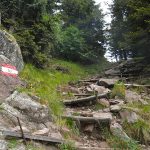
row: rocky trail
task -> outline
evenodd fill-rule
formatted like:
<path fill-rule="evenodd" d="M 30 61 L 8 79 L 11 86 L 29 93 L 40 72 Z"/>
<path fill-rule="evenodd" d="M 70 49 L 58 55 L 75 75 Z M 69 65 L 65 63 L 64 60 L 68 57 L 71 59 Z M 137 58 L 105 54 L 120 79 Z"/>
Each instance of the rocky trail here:
<path fill-rule="evenodd" d="M 24 67 L 24 63 L 22 57 L 20 48 L 13 36 L 5 31 L 0 30 L 0 99 L 0 150 L 28 150 L 33 148 L 27 148 L 28 144 L 31 140 L 33 146 L 38 150 L 58 150 L 58 145 L 63 144 L 65 145 L 68 140 L 64 140 L 66 134 L 71 133 L 71 137 L 68 138 L 75 143 L 76 150 L 91 150 L 111 149 L 112 147 L 109 142 L 106 135 L 110 134 L 125 142 L 129 141 L 135 138 L 144 150 L 149 149 L 150 141 L 150 132 L 149 127 L 150 121 L 149 117 L 150 113 L 150 85 L 146 85 L 138 82 L 137 83 L 132 79 L 144 77 L 149 78 L 150 72 L 146 71 L 141 63 L 133 60 L 121 63 L 111 67 L 111 69 L 106 70 L 104 74 L 88 79 L 82 80 L 77 83 L 70 83 L 67 85 L 58 87 L 56 90 L 60 92 L 64 97 L 63 104 L 64 102 L 65 110 L 60 119 L 65 119 L 70 127 L 61 127 L 55 124 L 54 118 L 49 107 L 40 103 L 40 98 L 34 95 L 19 91 L 19 87 L 27 87 L 26 82 L 21 81 L 18 74 Z M 140 120 L 142 123 L 138 129 L 134 131 L 135 133 L 132 137 L 128 135 L 124 129 L 124 121 L 126 121 L 130 127 Z M 15 146 L 10 146 L 9 139 L 14 138 L 18 140 Z"/>
<path fill-rule="evenodd" d="M 111 149 L 110 145 L 109 145 L 105 136 L 105 129 L 109 132 L 114 136 L 124 141 L 130 141 L 131 137 L 128 136 L 123 129 L 122 125 L 124 121 L 132 124 L 139 120 L 139 116 L 136 111 L 127 109 L 128 103 L 139 103 L 143 105 L 149 105 L 150 100 L 150 96 L 149 85 L 145 85 L 133 84 L 129 79 L 125 81 L 126 77 L 120 77 L 116 75 L 116 77 L 107 74 L 107 76 L 101 77 L 96 77 L 84 80 L 79 81 L 78 84 L 72 85 L 68 87 L 73 94 L 75 98 L 68 100 L 64 100 L 63 102 L 66 107 L 63 117 L 64 118 L 72 120 L 75 124 L 80 133 L 80 135 L 76 141 L 76 145 L 77 149 L 82 150 L 86 149 L 87 150 L 92 150 Z M 116 92 L 116 96 L 112 96 L 112 92 L 115 84 L 124 81 L 125 90 L 124 97 L 118 97 Z M 134 91 L 134 88 L 141 88 L 142 86 L 142 90 L 140 94 Z M 144 138 L 141 144 L 142 149 L 150 149 L 144 145 Z M 145 140 L 150 144 L 150 138 Z M 112 69 L 105 72 L 107 73 L 112 71 Z M 65 96 L 65 91 L 62 91 Z M 118 92 L 120 91 L 115 91 Z"/>

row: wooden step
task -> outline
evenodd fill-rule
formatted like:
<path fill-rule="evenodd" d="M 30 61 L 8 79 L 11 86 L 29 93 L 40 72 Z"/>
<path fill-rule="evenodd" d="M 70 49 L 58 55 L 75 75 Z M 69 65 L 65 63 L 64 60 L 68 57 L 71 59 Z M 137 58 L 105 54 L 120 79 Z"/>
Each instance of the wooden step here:
<path fill-rule="evenodd" d="M 65 100 L 63 101 L 64 105 L 68 106 L 72 106 L 84 103 L 92 101 L 96 101 L 97 98 L 107 98 L 109 96 L 110 92 L 102 94 L 98 94 L 97 96 L 93 95 L 95 96 L 91 96 L 83 98 L 76 99 L 70 100 Z"/>
<path fill-rule="evenodd" d="M 110 123 L 112 119 L 112 114 L 110 113 L 97 113 L 93 114 L 93 117 L 89 117 L 79 116 L 67 115 L 63 116 L 63 118 L 75 120 L 74 121 L 86 122 L 91 123 L 107 122 Z"/>
<path fill-rule="evenodd" d="M 64 141 L 62 139 L 58 139 L 51 137 L 45 136 L 33 135 L 26 133 L 24 133 L 24 137 L 25 139 L 38 141 L 45 142 L 53 144 L 62 144 Z M 2 132 L 2 133 L 5 137 L 6 138 L 22 138 L 22 137 L 21 133 L 8 130 L 4 130 L 0 132 Z"/>

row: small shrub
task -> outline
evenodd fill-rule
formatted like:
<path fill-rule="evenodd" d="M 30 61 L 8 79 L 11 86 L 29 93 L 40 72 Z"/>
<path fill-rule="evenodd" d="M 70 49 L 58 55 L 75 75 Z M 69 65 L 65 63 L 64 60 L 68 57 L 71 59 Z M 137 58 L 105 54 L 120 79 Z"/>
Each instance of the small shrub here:
<path fill-rule="evenodd" d="M 125 96 L 125 87 L 124 83 L 120 82 L 117 82 L 114 86 L 112 90 L 111 98 L 112 97 L 118 96 L 119 98 L 123 98 L 124 100 Z"/>

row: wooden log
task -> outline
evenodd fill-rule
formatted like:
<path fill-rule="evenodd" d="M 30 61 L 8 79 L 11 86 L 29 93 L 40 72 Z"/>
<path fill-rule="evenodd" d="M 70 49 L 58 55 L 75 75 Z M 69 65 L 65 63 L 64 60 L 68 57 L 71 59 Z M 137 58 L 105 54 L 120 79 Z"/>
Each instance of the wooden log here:
<path fill-rule="evenodd" d="M 42 136 L 36 135 L 32 135 L 25 133 L 24 134 L 24 138 L 30 140 L 40 141 L 49 143 L 54 144 L 62 144 L 64 141 L 61 139 L 57 139 L 52 137 Z M 22 138 L 22 137 L 21 133 L 7 130 L 3 130 L 2 133 L 6 138 Z"/>
<path fill-rule="evenodd" d="M 150 88 L 150 85 L 145 85 L 133 84 L 125 84 L 125 86 L 130 87 L 143 87 Z"/>
<path fill-rule="evenodd" d="M 100 80 L 98 79 L 90 79 L 86 80 L 79 80 L 79 82 L 96 82 Z"/>
<path fill-rule="evenodd" d="M 91 96 L 91 94 L 86 94 L 82 93 L 84 94 L 74 94 L 74 96 Z"/>
<path fill-rule="evenodd" d="M 83 103 L 93 101 L 95 100 L 96 102 L 96 98 L 107 98 L 110 93 L 109 91 L 108 93 L 102 94 L 98 94 L 97 96 L 93 95 L 95 96 L 91 96 L 83 98 L 75 99 L 71 100 L 67 100 L 63 101 L 64 105 L 69 106 L 70 104 L 70 106 Z"/>
<path fill-rule="evenodd" d="M 76 146 L 77 150 L 112 150 L 109 148 L 105 148 L 93 147 L 77 147 Z"/>

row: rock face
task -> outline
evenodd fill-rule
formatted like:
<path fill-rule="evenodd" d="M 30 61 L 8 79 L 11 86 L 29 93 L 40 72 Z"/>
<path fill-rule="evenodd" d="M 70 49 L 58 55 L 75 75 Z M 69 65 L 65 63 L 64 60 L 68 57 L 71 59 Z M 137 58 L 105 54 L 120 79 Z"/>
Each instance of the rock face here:
<path fill-rule="evenodd" d="M 9 76 L 5 76 L 1 74 L 0 75 L 0 103 L 2 103 L 12 92 L 13 91 L 19 86 L 22 84 L 19 78 L 17 78 L 19 77 L 15 78 Z M 1 64 L 6 63 L 12 64 L 10 60 L 6 57 L 4 55 L 0 55 L 0 67 L 1 65 Z"/>
<path fill-rule="evenodd" d="M 28 118 L 33 121 L 36 121 L 40 123 L 43 121 L 48 120 L 48 119 L 50 116 L 48 108 L 45 106 L 40 104 L 40 103 L 33 101 L 33 99 L 31 99 L 31 97 L 24 93 L 20 93 L 16 91 L 11 95 L 11 96 L 6 99 L 6 102 L 11 106 L 15 108 L 16 108 L 22 112 L 26 115 L 28 115 Z"/>
<path fill-rule="evenodd" d="M 8 64 L 12 65 L 16 67 L 18 71 L 20 71 L 22 70 L 24 65 L 20 48 L 17 43 L 14 37 L 5 31 L 0 30 L 0 68 L 2 64 Z M 21 82 L 19 78 L 14 78 L 9 76 L 5 76 L 1 74 L 0 75 L 0 102 L 1 104 L 4 100 L 6 98 L 19 86 L 21 85 Z"/>
<path fill-rule="evenodd" d="M 22 70 L 24 65 L 22 56 L 20 48 L 16 41 L 14 37 L 5 31 L 0 30 L 0 55 L 2 55 L 9 59 L 9 61 L 10 61 L 12 65 L 16 66 L 17 70 L 20 71 Z"/>
<path fill-rule="evenodd" d="M 12 95 L 5 100 L 0 106 L 1 107 L 0 120 L 0 129 L 5 130 L 18 131 L 19 124 L 18 123 L 17 117 L 19 118 L 24 132 L 29 132 L 34 135 L 45 135 L 51 136 L 51 134 L 59 134 L 58 128 L 52 123 L 52 116 L 51 116 L 49 108 L 44 105 L 42 105 L 39 103 L 33 100 L 31 97 L 24 93 L 20 93 L 15 91 Z"/>

